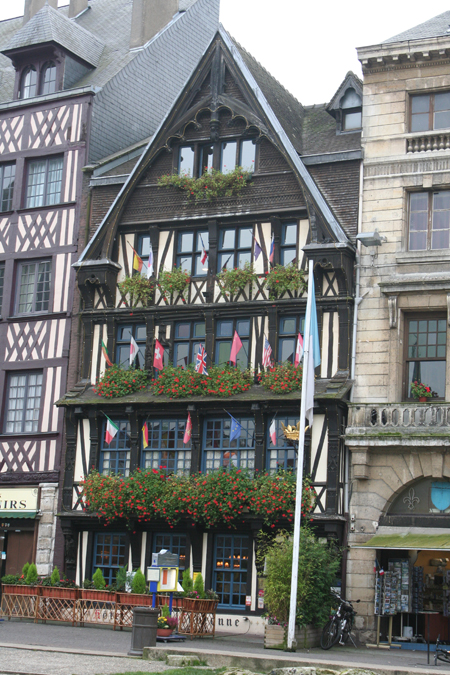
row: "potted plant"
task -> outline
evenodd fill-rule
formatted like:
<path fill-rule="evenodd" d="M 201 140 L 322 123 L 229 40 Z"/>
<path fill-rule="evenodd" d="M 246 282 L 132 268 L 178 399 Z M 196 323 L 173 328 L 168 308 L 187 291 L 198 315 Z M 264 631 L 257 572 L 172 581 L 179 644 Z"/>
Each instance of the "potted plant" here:
<path fill-rule="evenodd" d="M 234 296 L 245 288 L 248 284 L 252 284 L 257 278 L 257 274 L 255 273 L 253 264 L 246 262 L 243 268 L 237 267 L 238 268 L 223 269 L 217 276 L 221 295 L 225 298 L 229 298 L 230 296 Z"/>
<path fill-rule="evenodd" d="M 76 584 L 65 576 L 61 579 L 58 567 L 55 566 L 51 576 L 42 579 L 40 583 L 41 587 L 41 593 L 43 597 L 52 597 L 77 600 L 78 594 L 78 588 Z"/>
<path fill-rule="evenodd" d="M 131 588 L 131 592 L 117 592 L 117 603 L 138 606 L 147 606 L 152 604 L 152 596 L 147 593 L 146 582 L 145 577 L 141 570 L 137 569 L 134 573 L 127 575 L 127 580 Z M 117 578 L 116 580 L 116 587 L 117 585 Z"/>
<path fill-rule="evenodd" d="M 293 293 L 300 290 L 305 291 L 307 287 L 304 277 L 304 272 L 293 263 L 289 263 L 287 266 L 277 265 L 270 270 L 266 275 L 265 283 L 269 291 L 269 299 L 279 298 L 285 293 L 289 291 Z"/>
<path fill-rule="evenodd" d="M 252 172 L 244 170 L 242 167 L 237 167 L 232 171 L 225 174 L 218 170 L 210 169 L 201 176 L 197 178 L 192 177 L 188 174 L 181 174 L 175 173 L 161 176 L 158 180 L 158 186 L 165 187 L 174 187 L 182 191 L 186 192 L 188 199 L 196 202 L 203 201 L 212 201 L 221 197 L 229 197 L 240 193 L 252 178 Z"/>
<path fill-rule="evenodd" d="M 430 399 L 433 395 L 433 393 L 430 386 L 417 381 L 413 381 L 410 386 L 411 392 L 414 398 L 419 400 L 419 402 L 426 402 L 429 397 Z"/>
<path fill-rule="evenodd" d="M 163 615 L 157 618 L 157 636 L 162 637 L 167 637 L 171 635 L 173 631 L 177 626 L 178 622 L 177 618 L 169 615 Z M 166 606 L 163 606 L 163 610 Z"/>
<path fill-rule="evenodd" d="M 295 367 L 292 363 L 287 362 L 277 364 L 260 374 L 260 382 L 263 387 L 274 394 L 286 394 L 292 391 L 301 390 L 302 382 L 302 366 Z"/>
<path fill-rule="evenodd" d="M 109 398 L 113 398 L 125 396 L 139 390 L 145 389 L 147 382 L 147 371 L 138 369 L 133 369 L 127 370 L 116 364 L 108 368 L 103 375 L 99 378 L 93 391 L 102 397 Z"/>
<path fill-rule="evenodd" d="M 87 579 L 83 581 L 83 587 L 81 590 L 81 597 L 83 600 L 106 601 L 115 601 L 115 595 L 111 593 L 111 590 L 106 589 L 106 583 L 101 569 L 98 567 L 93 576 L 91 581 Z"/>
<path fill-rule="evenodd" d="M 162 296 L 167 305 L 169 301 L 169 298 L 175 294 L 179 294 L 183 303 L 186 303 L 186 295 L 190 280 L 190 274 L 181 268 L 174 267 L 169 271 L 162 271 L 160 274 L 157 282 Z"/>
<path fill-rule="evenodd" d="M 119 290 L 123 296 L 128 296 L 129 300 L 129 307 L 137 307 L 139 301 L 143 307 L 149 306 L 151 300 L 154 294 L 155 283 L 141 274 L 135 274 L 131 276 L 126 276 L 124 280 L 118 283 Z"/>

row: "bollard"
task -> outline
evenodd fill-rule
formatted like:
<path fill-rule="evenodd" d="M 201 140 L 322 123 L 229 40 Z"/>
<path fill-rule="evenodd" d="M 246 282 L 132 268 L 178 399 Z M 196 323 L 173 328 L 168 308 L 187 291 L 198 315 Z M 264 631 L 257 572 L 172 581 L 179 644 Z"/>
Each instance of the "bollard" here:
<path fill-rule="evenodd" d="M 131 640 L 131 647 L 128 653 L 131 656 L 142 656 L 144 647 L 151 647 L 156 646 L 156 641 L 157 621 L 159 614 L 159 609 L 155 609 L 147 607 L 133 607 L 133 618 Z"/>

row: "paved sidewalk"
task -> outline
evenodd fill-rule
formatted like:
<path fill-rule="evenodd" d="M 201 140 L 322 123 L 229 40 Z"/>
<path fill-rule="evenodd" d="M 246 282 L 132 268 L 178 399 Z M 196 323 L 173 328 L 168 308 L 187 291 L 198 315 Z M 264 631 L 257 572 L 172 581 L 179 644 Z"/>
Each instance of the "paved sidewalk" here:
<path fill-rule="evenodd" d="M 432 655 L 428 667 L 426 651 L 416 651 L 373 649 L 336 646 L 329 651 L 319 649 L 301 650 L 294 654 L 273 650 L 264 650 L 262 638 L 253 636 L 229 637 L 225 634 L 218 634 L 215 639 L 209 638 L 188 640 L 184 643 L 168 644 L 158 643 L 157 652 L 152 652 L 151 661 L 126 657 L 131 643 L 131 632 L 95 627 L 75 627 L 65 624 L 37 624 L 27 621 L 12 620 L 0 622 L 0 675 L 7 673 L 20 673 L 36 675 L 104 675 L 127 672 L 161 672 L 168 668 L 161 660 L 154 660 L 153 655 L 161 657 L 168 653 L 197 653 L 212 667 L 233 663 L 249 669 L 262 672 L 271 668 L 295 665 L 325 666 L 338 670 L 350 667 L 372 669 L 383 675 L 410 675 L 412 671 L 419 673 L 450 673 L 450 669 L 444 663 L 435 668 Z"/>

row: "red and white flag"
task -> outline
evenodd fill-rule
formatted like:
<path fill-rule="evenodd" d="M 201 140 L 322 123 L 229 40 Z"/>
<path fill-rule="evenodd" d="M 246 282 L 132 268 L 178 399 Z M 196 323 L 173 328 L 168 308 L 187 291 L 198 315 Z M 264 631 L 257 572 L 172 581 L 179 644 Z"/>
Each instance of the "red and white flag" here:
<path fill-rule="evenodd" d="M 236 366 L 237 359 L 237 355 L 240 350 L 242 347 L 242 343 L 238 334 L 235 330 L 232 343 L 230 357 L 230 362 L 235 364 Z"/>
<path fill-rule="evenodd" d="M 133 336 L 131 336 L 130 341 L 130 355 L 129 359 L 130 365 L 131 366 L 136 358 L 137 355 L 139 350 L 138 346 Z"/>
<path fill-rule="evenodd" d="M 190 442 L 192 433 L 192 422 L 191 418 L 190 413 L 188 413 L 188 417 L 187 419 L 183 441 L 184 444 L 188 444 Z"/>
<path fill-rule="evenodd" d="M 159 370 L 163 370 L 163 361 L 164 349 L 158 340 L 156 338 L 155 343 L 155 347 L 154 356 L 153 367 Z"/>
<path fill-rule="evenodd" d="M 202 252 L 200 260 L 202 264 L 206 264 L 205 263 L 207 259 L 208 255 L 205 249 L 203 248 L 202 247 Z"/>
<path fill-rule="evenodd" d="M 272 444 L 275 446 L 276 446 L 276 426 L 275 419 L 273 419 L 270 426 L 269 431 L 270 436 Z"/>
<path fill-rule="evenodd" d="M 105 415 L 107 419 L 106 429 L 105 434 L 105 444 L 110 444 L 111 442 L 114 438 L 119 430 L 119 428 L 110 418 Z"/>
<path fill-rule="evenodd" d="M 296 350 L 294 363 L 294 367 L 298 367 L 303 356 L 303 350 L 304 352 L 303 343 L 303 338 L 299 332 L 298 336 Z"/>

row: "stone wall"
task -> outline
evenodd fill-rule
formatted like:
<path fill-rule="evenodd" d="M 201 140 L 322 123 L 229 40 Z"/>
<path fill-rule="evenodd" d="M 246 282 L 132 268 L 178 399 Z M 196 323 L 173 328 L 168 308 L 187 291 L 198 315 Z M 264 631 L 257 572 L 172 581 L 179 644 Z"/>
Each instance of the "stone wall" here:
<path fill-rule="evenodd" d="M 53 484 L 43 483 L 39 485 L 41 490 L 40 507 L 41 515 L 38 528 L 37 546 L 36 553 L 36 563 L 38 574 L 44 576 L 50 575 L 53 569 L 53 557 L 55 544 L 56 530 L 56 517 L 58 501 L 58 486 Z"/>

